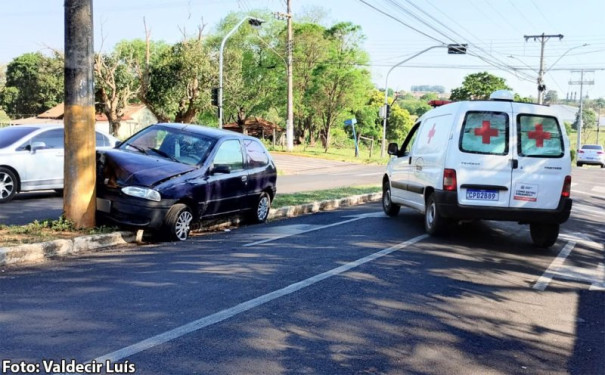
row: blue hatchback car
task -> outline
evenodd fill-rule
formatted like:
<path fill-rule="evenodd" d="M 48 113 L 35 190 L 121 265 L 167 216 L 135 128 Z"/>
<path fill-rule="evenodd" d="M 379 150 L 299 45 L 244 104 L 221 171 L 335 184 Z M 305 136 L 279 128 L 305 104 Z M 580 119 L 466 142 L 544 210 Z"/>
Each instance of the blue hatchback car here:
<path fill-rule="evenodd" d="M 98 217 L 124 226 L 155 229 L 175 240 L 187 240 L 191 225 L 205 219 L 226 215 L 244 214 L 255 222 L 267 221 L 271 203 L 276 193 L 276 167 L 269 153 L 258 139 L 235 132 L 188 124 L 161 123 L 149 126 L 129 138 L 114 149 L 98 152 L 97 169 L 97 211 Z"/>

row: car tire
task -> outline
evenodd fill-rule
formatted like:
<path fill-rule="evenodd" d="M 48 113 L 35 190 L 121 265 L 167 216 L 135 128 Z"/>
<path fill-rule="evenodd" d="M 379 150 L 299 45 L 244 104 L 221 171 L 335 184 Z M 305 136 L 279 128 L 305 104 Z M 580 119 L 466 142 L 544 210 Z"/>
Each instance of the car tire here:
<path fill-rule="evenodd" d="M 389 183 L 385 182 L 383 185 L 382 194 L 382 206 L 385 214 L 391 217 L 394 217 L 398 215 L 400 210 L 400 206 L 392 202 L 391 195 L 391 191 Z"/>
<path fill-rule="evenodd" d="M 271 198 L 267 192 L 262 192 L 257 199 L 255 204 L 252 208 L 249 217 L 253 223 L 263 223 L 267 221 L 269 215 L 271 204 Z"/>
<path fill-rule="evenodd" d="M 584 165 L 581 163 L 577 162 L 576 165 L 577 167 L 581 167 Z"/>
<path fill-rule="evenodd" d="M 530 223 L 530 232 L 533 244 L 538 247 L 543 248 L 547 248 L 553 245 L 556 241 L 558 237 L 559 233 L 559 224 L 545 223 Z"/>
<path fill-rule="evenodd" d="M 0 203 L 4 203 L 12 200 L 15 195 L 17 191 L 17 178 L 14 172 L 7 168 L 0 167 Z"/>
<path fill-rule="evenodd" d="M 434 236 L 438 236 L 444 234 L 446 226 L 446 220 L 440 213 L 435 201 L 434 197 L 434 193 L 431 193 L 427 199 L 425 209 L 425 229 L 427 233 Z"/>
<path fill-rule="evenodd" d="M 172 206 L 166 215 L 164 223 L 165 227 L 168 232 L 168 235 L 171 240 L 185 241 L 188 237 L 193 219 L 192 211 L 187 205 L 179 203 Z"/>

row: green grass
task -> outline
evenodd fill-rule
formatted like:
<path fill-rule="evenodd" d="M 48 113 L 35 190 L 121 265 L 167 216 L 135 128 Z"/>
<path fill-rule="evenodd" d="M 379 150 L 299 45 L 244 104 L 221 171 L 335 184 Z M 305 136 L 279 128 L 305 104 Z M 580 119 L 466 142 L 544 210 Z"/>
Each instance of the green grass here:
<path fill-rule="evenodd" d="M 332 199 L 344 198 L 350 196 L 372 193 L 381 191 L 380 185 L 372 186 L 349 187 L 333 189 L 287 194 L 278 194 L 275 198 L 272 204 L 272 208 L 276 209 L 282 207 L 303 204 Z"/>
<path fill-rule="evenodd" d="M 369 148 L 366 146 L 359 146 L 359 157 L 355 157 L 355 151 L 353 147 L 349 148 L 338 148 L 330 147 L 326 153 L 322 146 L 309 146 L 299 145 L 295 146 L 293 152 L 286 152 L 290 155 L 310 157 L 322 159 L 369 164 L 374 164 L 383 165 L 387 163 L 390 157 L 385 153 L 386 157 L 380 158 L 380 142 L 375 142 L 371 157 Z M 272 153 L 285 152 L 285 150 L 278 146 L 274 148 L 269 148 Z"/>

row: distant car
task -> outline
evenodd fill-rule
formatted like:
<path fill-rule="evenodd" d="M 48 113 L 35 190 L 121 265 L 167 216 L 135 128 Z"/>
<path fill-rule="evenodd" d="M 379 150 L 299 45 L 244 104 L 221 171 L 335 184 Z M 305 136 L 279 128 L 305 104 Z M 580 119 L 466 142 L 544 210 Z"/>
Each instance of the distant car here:
<path fill-rule="evenodd" d="M 600 165 L 601 168 L 605 168 L 605 154 L 603 146 L 594 144 L 584 144 L 578 152 L 577 155 L 577 160 L 576 164 L 579 168 L 585 164 L 594 165 Z"/>
<path fill-rule="evenodd" d="M 127 227 L 150 228 L 174 240 L 187 240 L 192 225 L 202 220 L 225 215 L 244 214 L 255 222 L 263 222 L 267 220 L 271 203 L 276 193 L 276 167 L 269 153 L 258 139 L 238 133 L 196 125 L 163 123 L 149 126 L 132 136 L 115 149 L 98 152 L 97 171 L 97 213 L 100 221 L 107 220 Z"/>
<path fill-rule="evenodd" d="M 19 192 L 43 190 L 62 190 L 64 182 L 64 128 L 62 124 L 25 124 L 0 128 L 0 203 L 8 202 Z M 96 131 L 96 143 L 97 149 L 113 148 L 119 142 L 118 139 L 106 134 Z"/>

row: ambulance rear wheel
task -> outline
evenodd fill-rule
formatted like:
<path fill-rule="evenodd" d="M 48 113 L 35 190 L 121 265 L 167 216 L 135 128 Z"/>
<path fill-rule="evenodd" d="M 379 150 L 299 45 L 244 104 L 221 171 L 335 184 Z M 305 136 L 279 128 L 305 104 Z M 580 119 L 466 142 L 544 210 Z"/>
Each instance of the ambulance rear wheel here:
<path fill-rule="evenodd" d="M 438 207 L 435 202 L 434 193 L 431 193 L 427 199 L 425 207 L 425 229 L 428 234 L 436 236 L 443 234 L 445 232 L 446 224 L 446 220 L 440 213 Z"/>
<path fill-rule="evenodd" d="M 556 241 L 558 237 L 559 233 L 559 224 L 545 223 L 530 223 L 530 232 L 532 240 L 534 245 L 541 248 L 547 248 L 553 245 Z"/>

